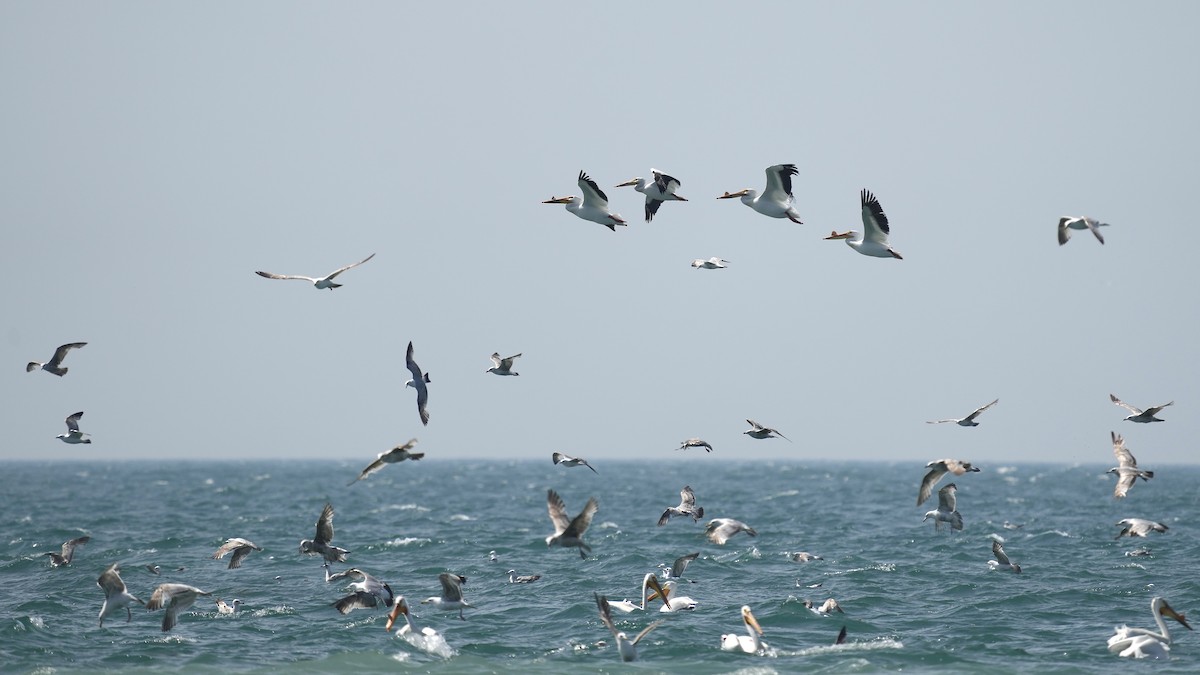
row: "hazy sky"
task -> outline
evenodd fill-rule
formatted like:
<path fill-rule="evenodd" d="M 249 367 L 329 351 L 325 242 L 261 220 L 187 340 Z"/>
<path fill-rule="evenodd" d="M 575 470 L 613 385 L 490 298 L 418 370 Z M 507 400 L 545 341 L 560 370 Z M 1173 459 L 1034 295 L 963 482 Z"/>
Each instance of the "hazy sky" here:
<path fill-rule="evenodd" d="M 0 260 L 5 271 L 0 458 L 338 458 L 363 461 L 415 435 L 430 458 L 547 457 L 555 450 L 590 458 L 653 458 L 720 463 L 749 458 L 1112 462 L 1109 431 L 1121 431 L 1142 465 L 1198 461 L 1197 287 L 1200 228 L 1193 214 L 1200 150 L 1194 28 L 1200 21 L 1198 3 L 613 3 L 4 2 L 0 9 Z M 869 258 L 825 237 L 832 229 L 860 228 L 859 192 L 872 189 L 889 216 L 900 261 Z M 721 192 L 763 187 L 765 166 L 796 162 L 795 193 L 804 226 L 759 215 Z M 540 201 L 575 192 L 581 168 L 596 179 L 631 225 L 614 233 Z M 650 225 L 641 221 L 642 195 L 616 185 L 653 167 L 680 178 L 686 203 L 666 203 Z M 408 340 L 431 377 L 430 425 L 420 426 L 403 359 Z M 375 252 L 375 259 L 341 277 L 337 291 L 257 277 L 254 270 L 319 276 Z M 1085 231 L 1060 248 L 1054 233 L 1061 215 L 1089 215 L 1110 223 L 1103 247 Z M 1109 393 L 1143 407 L 1175 399 L 1162 424 L 1129 424 Z M 69 356 L 65 378 L 23 368 L 72 340 L 90 343 Z M 78 409 L 94 444 L 69 447 L 53 438 Z M 485 374 L 491 352 L 522 353 L 513 378 Z M 923 423 L 961 416 L 998 396 L 977 429 Z M 749 439 L 745 417 L 776 427 L 795 441 Z M 716 452 L 674 451 L 690 435 L 708 439 Z M 694 270 L 692 258 L 732 260 L 728 270 Z"/>

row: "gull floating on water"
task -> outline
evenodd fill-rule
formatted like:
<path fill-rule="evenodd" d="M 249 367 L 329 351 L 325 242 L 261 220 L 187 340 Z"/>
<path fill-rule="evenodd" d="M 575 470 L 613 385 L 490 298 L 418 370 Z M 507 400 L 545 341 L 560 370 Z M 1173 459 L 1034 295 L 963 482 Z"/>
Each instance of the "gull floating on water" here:
<path fill-rule="evenodd" d="M 796 224 L 803 224 L 794 206 L 794 196 L 792 192 L 792 176 L 799 174 L 795 164 L 777 164 L 765 169 L 767 183 L 761 196 L 755 190 L 747 188 L 734 193 L 726 192 L 717 199 L 739 198 L 742 203 L 759 213 L 774 218 L 787 218 Z"/>
<path fill-rule="evenodd" d="M 431 382 L 428 372 L 423 372 L 413 359 L 413 344 L 411 340 L 407 345 L 406 358 L 406 366 L 414 378 L 406 381 L 406 387 L 413 387 L 417 392 L 417 408 L 423 425 L 427 425 L 429 420 L 429 414 L 427 409 L 428 393 L 427 383 Z"/>
<path fill-rule="evenodd" d="M 740 521 L 729 518 L 716 518 L 709 521 L 706 527 L 706 535 L 711 542 L 720 545 L 724 545 L 728 539 L 740 532 L 744 532 L 751 537 L 756 537 L 757 533 L 755 529 Z"/>
<path fill-rule="evenodd" d="M 219 614 L 235 614 L 243 603 L 240 599 L 235 598 L 231 602 L 227 603 L 223 600 L 219 598 L 215 598 L 215 603 Z"/>
<path fill-rule="evenodd" d="M 299 552 L 311 555 L 321 555 L 326 562 L 344 562 L 349 551 L 335 546 L 330 543 L 334 536 L 332 521 L 334 514 L 334 510 L 331 504 L 327 503 L 318 519 L 316 526 L 316 533 L 312 540 L 305 539 L 300 542 Z"/>
<path fill-rule="evenodd" d="M 792 442 L 778 430 L 764 426 L 752 420 L 748 419 L 746 421 L 751 425 L 751 429 L 742 432 L 756 439 L 766 439 L 774 437 L 776 435 Z"/>
<path fill-rule="evenodd" d="M 375 254 L 373 252 L 370 256 L 356 263 L 351 264 L 341 268 L 326 276 L 317 278 L 297 275 L 282 275 L 261 271 L 256 271 L 256 274 L 265 278 L 279 280 L 304 280 L 313 284 L 316 289 L 328 289 L 332 290 L 342 286 L 342 284 L 334 283 L 334 279 L 339 275 L 348 270 L 358 266 L 368 261 L 373 258 Z"/>
<path fill-rule="evenodd" d="M 350 578 L 354 580 L 348 587 L 354 592 L 339 599 L 332 605 L 343 615 L 348 614 L 355 609 L 363 608 L 392 607 L 394 600 L 394 595 L 390 586 L 369 574 L 357 568 L 353 568 L 334 574 L 329 574 L 328 563 L 325 563 L 326 583 L 346 578 Z"/>
<path fill-rule="evenodd" d="M 680 492 L 680 504 L 675 507 L 668 507 L 662 514 L 657 523 L 660 527 L 666 524 L 673 516 L 690 516 L 694 523 L 704 516 L 704 511 L 703 507 L 696 507 L 694 492 L 690 486 L 684 486 Z"/>
<path fill-rule="evenodd" d="M 466 583 L 466 577 L 450 573 L 443 573 L 439 575 L 439 580 L 442 587 L 442 593 L 440 597 L 430 597 L 422 601 L 422 604 L 431 604 L 437 609 L 445 611 L 452 611 L 458 609 L 461 620 L 465 620 L 462 609 L 473 607 L 463 599 L 462 590 L 462 585 Z"/>
<path fill-rule="evenodd" d="M 844 239 L 848 245 L 861 254 L 874 257 L 902 259 L 902 256 L 891 248 L 888 241 L 889 228 L 888 219 L 878 201 L 870 191 L 863 189 L 860 194 L 862 218 L 864 233 L 851 230 L 843 233 L 832 232 L 825 240 Z"/>
<path fill-rule="evenodd" d="M 511 370 L 515 359 L 519 358 L 523 355 L 519 353 L 505 358 L 501 358 L 498 352 L 494 352 L 491 358 L 493 366 L 485 371 L 491 373 L 502 376 L 518 376 L 520 374 Z"/>
<path fill-rule="evenodd" d="M 974 427 L 979 425 L 974 419 L 988 409 L 998 403 L 998 398 L 990 403 L 978 408 L 966 417 L 958 419 L 947 419 L 927 421 L 928 424 L 953 423 L 966 427 Z"/>
<path fill-rule="evenodd" d="M 791 559 L 793 562 L 802 563 L 810 562 L 816 560 L 824 560 L 821 556 L 812 554 L 807 552 L 798 552 L 793 555 Z"/>
<path fill-rule="evenodd" d="M 829 598 L 818 606 L 809 599 L 804 600 L 804 606 L 811 611 L 822 616 L 828 616 L 835 612 L 840 613 L 844 613 L 837 600 L 833 598 Z"/>
<path fill-rule="evenodd" d="M 992 544 L 992 550 L 995 560 L 988 560 L 987 563 L 990 569 L 995 570 L 1010 570 L 1018 574 L 1021 572 L 1021 568 L 1018 564 L 1012 563 L 1005 552 L 1001 543 L 999 540 L 993 539 Z"/>
<path fill-rule="evenodd" d="M 591 553 L 591 547 L 586 544 L 582 538 L 598 509 L 598 503 L 594 497 L 589 498 L 582 511 L 572 520 L 568 520 L 565 505 L 562 498 L 551 488 L 547 494 L 547 503 L 549 516 L 555 527 L 555 533 L 545 538 L 547 546 L 578 547 L 581 559 L 585 559 Z"/>
<path fill-rule="evenodd" d="M 517 575 L 515 569 L 510 569 L 507 573 L 509 576 L 509 583 L 518 584 L 525 584 L 532 583 L 540 579 L 542 575 Z"/>
<path fill-rule="evenodd" d="M 65 358 L 70 350 L 80 348 L 86 345 L 86 342 L 78 342 L 65 344 L 58 347 L 50 361 L 43 363 L 32 361 L 27 364 L 26 371 L 29 372 L 39 369 L 46 371 L 61 377 L 67 373 L 69 369 L 65 367 L 61 367 L 61 363 Z"/>
<path fill-rule="evenodd" d="M 1129 450 L 1124 445 L 1123 437 L 1110 431 L 1112 437 L 1113 451 L 1118 461 L 1118 467 L 1111 468 L 1105 473 L 1115 473 L 1119 478 L 1114 490 L 1114 498 L 1124 498 L 1139 477 L 1146 481 L 1154 476 L 1154 472 L 1138 469 L 1136 460 Z"/>
<path fill-rule="evenodd" d="M 158 586 L 154 591 L 150 599 L 146 604 L 146 608 L 151 611 L 166 608 L 166 613 L 163 619 L 161 630 L 165 632 L 170 631 L 177 623 L 179 613 L 187 609 L 193 605 L 198 596 L 210 596 L 211 592 L 205 592 L 195 587 L 186 584 L 174 583 L 166 583 Z"/>
<path fill-rule="evenodd" d="M 1122 527 L 1121 531 L 1115 539 L 1119 539 L 1123 536 L 1132 536 L 1145 537 L 1152 531 L 1156 531 L 1164 534 L 1169 528 L 1164 524 L 1140 518 L 1127 518 L 1119 521 L 1115 524 Z"/>
<path fill-rule="evenodd" d="M 1189 630 L 1192 630 L 1184 615 L 1178 613 L 1170 607 L 1164 597 L 1154 597 L 1151 601 L 1152 616 L 1159 630 L 1158 634 L 1147 629 L 1131 628 L 1125 625 L 1115 628 L 1115 634 L 1107 640 L 1108 650 L 1122 657 L 1143 658 L 1168 658 L 1172 640 L 1163 617 L 1173 618 Z"/>
<path fill-rule="evenodd" d="M 611 617 L 610 604 L 605 596 L 594 594 L 602 623 L 609 629 L 617 643 L 619 654 L 624 662 L 631 662 L 637 660 L 638 656 L 637 645 L 643 637 L 660 625 L 661 621 L 655 621 L 642 630 L 631 641 L 626 633 L 617 629 Z"/>
<path fill-rule="evenodd" d="M 935 521 L 935 531 L 940 531 L 940 523 L 945 522 L 949 523 L 952 530 L 963 530 L 963 520 L 956 508 L 956 496 L 957 486 L 952 482 L 938 491 L 939 503 L 937 509 L 926 512 L 922 522 L 932 517 Z"/>
<path fill-rule="evenodd" d="M 91 438 L 85 438 L 91 434 L 81 432 L 79 426 L 79 421 L 84 413 L 81 411 L 67 417 L 65 421 L 68 428 L 67 433 L 57 435 L 56 438 L 68 444 L 88 444 L 92 443 Z"/>
<path fill-rule="evenodd" d="M 948 458 L 929 462 L 926 466 L 930 469 L 922 480 L 919 490 L 917 503 L 918 507 L 930 497 L 933 488 L 942 478 L 947 473 L 952 473 L 956 476 L 960 476 L 968 472 L 979 472 L 980 470 L 968 462 Z"/>
<path fill-rule="evenodd" d="M 555 465 L 561 464 L 569 467 L 586 466 L 595 473 L 599 474 L 585 459 L 572 457 L 559 452 L 552 452 L 552 460 Z"/>
<path fill-rule="evenodd" d="M 113 563 L 97 578 L 97 585 L 105 592 L 105 600 L 99 614 L 99 624 L 101 628 L 106 617 L 122 607 L 127 609 L 127 623 L 131 620 L 132 615 L 129 606 L 132 601 L 144 605 L 145 603 L 127 592 L 127 588 L 120 576 L 119 563 Z"/>
<path fill-rule="evenodd" d="M 726 651 L 738 651 L 750 654 L 757 654 L 767 650 L 769 646 L 759 638 L 763 632 L 749 606 L 743 605 L 740 610 L 743 623 L 748 635 L 742 636 L 733 633 L 721 635 L 721 650 Z"/>
<path fill-rule="evenodd" d="M 694 259 L 691 264 L 692 268 L 703 269 L 711 269 L 726 268 L 729 263 L 729 261 L 717 257 L 713 257 L 707 260 L 699 259 Z"/>
<path fill-rule="evenodd" d="M 1123 402 L 1114 395 L 1110 394 L 1110 398 L 1114 404 L 1125 408 L 1131 412 L 1132 414 L 1123 418 L 1124 420 L 1139 423 L 1161 422 L 1165 421 L 1155 416 L 1166 407 L 1173 405 L 1173 401 L 1163 404 L 1151 407 L 1144 410 L 1135 407 Z"/>
<path fill-rule="evenodd" d="M 584 171 L 579 172 L 577 183 L 584 197 L 572 196 L 554 197 L 541 203 L 548 204 L 565 204 L 568 211 L 583 219 L 602 224 L 614 231 L 617 224 L 624 226 L 628 223 L 619 215 L 611 213 L 608 203 L 608 198 L 595 181 L 590 178 Z"/>
<path fill-rule="evenodd" d="M 447 658 L 453 655 L 453 651 L 446 642 L 443 636 L 430 627 L 424 627 L 418 630 L 412 621 L 406 599 L 402 596 L 396 596 L 395 604 L 388 618 L 385 629 L 390 632 L 394 624 L 399 617 L 403 615 L 405 624 L 396 631 L 396 635 L 421 651 Z"/>
<path fill-rule="evenodd" d="M 645 194 L 645 221 L 650 222 L 656 214 L 663 201 L 689 201 L 675 192 L 681 185 L 680 181 L 655 169 L 651 168 L 653 180 L 649 181 L 641 177 L 637 177 L 616 186 L 617 187 L 634 186 L 636 191 Z"/>
<path fill-rule="evenodd" d="M 240 567 L 244 558 L 252 551 L 262 551 L 263 549 L 247 539 L 241 538 L 230 538 L 215 551 L 212 557 L 214 559 L 221 559 L 227 554 L 232 553 L 227 569 L 234 569 Z"/>
<path fill-rule="evenodd" d="M 383 453 L 378 454 L 376 460 L 366 467 L 355 480 L 350 482 L 350 486 L 382 468 L 387 464 L 396 463 L 407 460 L 421 460 L 426 453 L 414 453 L 408 452 L 419 442 L 415 437 L 407 442 Z"/>
<path fill-rule="evenodd" d="M 654 573 L 648 573 L 644 576 L 642 589 L 643 609 L 645 604 L 656 599 L 661 599 L 660 612 L 667 612 L 690 611 L 695 610 L 698 605 L 697 601 L 690 597 L 684 596 L 672 596 L 678 586 L 674 580 L 668 580 L 660 583 Z M 647 595 L 647 590 L 652 592 Z"/>
<path fill-rule="evenodd" d="M 704 447 L 706 452 L 711 452 L 713 449 L 709 443 L 699 438 L 689 438 L 682 442 L 680 447 L 676 450 L 682 450 L 694 447 Z"/>
<path fill-rule="evenodd" d="M 50 562 L 53 567 L 66 566 L 72 562 L 75 550 L 78 547 L 87 544 L 90 540 L 90 536 L 85 535 L 64 542 L 61 547 L 61 552 L 47 552 L 42 555 L 50 556 Z"/>
<path fill-rule="evenodd" d="M 663 576 L 665 580 L 669 581 L 681 579 L 688 565 L 699 556 L 699 552 L 694 552 L 677 558 L 669 568 L 664 565 L 660 565 L 663 569 Z"/>
<path fill-rule="evenodd" d="M 1108 222 L 1107 224 L 1088 217 L 1060 217 L 1057 230 L 1058 242 L 1060 246 L 1065 244 L 1069 239 L 1071 235 L 1070 230 L 1090 230 L 1101 244 L 1104 245 L 1104 239 L 1098 228 L 1104 226 L 1109 226 Z"/>

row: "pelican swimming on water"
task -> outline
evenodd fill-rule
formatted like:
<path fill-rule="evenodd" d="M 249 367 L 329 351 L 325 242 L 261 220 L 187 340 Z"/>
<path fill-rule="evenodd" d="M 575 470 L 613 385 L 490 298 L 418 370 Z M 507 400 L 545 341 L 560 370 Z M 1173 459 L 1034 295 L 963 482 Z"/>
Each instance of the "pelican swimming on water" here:
<path fill-rule="evenodd" d="M 992 552 L 995 559 L 986 561 L 990 570 L 1010 570 L 1018 574 L 1022 571 L 1020 565 L 1011 562 L 999 540 L 993 538 L 992 545 Z"/>
<path fill-rule="evenodd" d="M 709 540 L 718 545 L 723 545 L 733 536 L 740 532 L 745 532 L 749 536 L 754 537 L 758 536 L 756 530 L 743 522 L 730 518 L 714 518 L 707 523 L 705 533 Z"/>
<path fill-rule="evenodd" d="M 922 522 L 932 518 L 935 522 L 935 531 L 940 531 L 940 523 L 945 522 L 949 523 L 952 530 L 963 530 L 963 520 L 956 508 L 956 496 L 957 486 L 952 482 L 938 491 L 939 503 L 937 509 L 926 512 Z"/>
<path fill-rule="evenodd" d="M 342 614 L 348 614 L 357 608 L 392 607 L 394 600 L 394 595 L 390 585 L 357 568 L 353 568 L 331 575 L 328 570 L 328 563 L 325 563 L 326 583 L 346 578 L 350 578 L 354 580 L 348 587 L 354 592 L 338 600 L 332 605 Z"/>
<path fill-rule="evenodd" d="M 80 537 L 74 538 L 63 543 L 60 552 L 47 552 L 42 555 L 50 557 L 50 562 L 53 567 L 57 567 L 69 565 L 72 561 L 76 548 L 87 544 L 90 540 L 90 536 L 85 535 Z"/>
<path fill-rule="evenodd" d="M 434 629 L 428 627 L 424 627 L 418 630 L 412 621 L 406 599 L 402 596 L 397 597 L 384 629 L 390 632 L 397 619 L 402 615 L 405 623 L 396 631 L 396 635 L 421 651 L 447 658 L 453 655 L 453 651 L 446 642 L 443 636 Z"/>
<path fill-rule="evenodd" d="M 860 192 L 861 202 L 862 220 L 865 232 L 861 233 L 852 230 L 841 233 L 834 231 L 825 240 L 844 239 L 848 245 L 861 254 L 874 257 L 902 259 L 902 256 L 891 248 L 887 240 L 890 230 L 887 217 L 875 196 L 865 188 Z"/>
<path fill-rule="evenodd" d="M 751 425 L 750 429 L 744 431 L 743 433 L 757 439 L 767 439 L 776 436 L 783 438 L 790 441 L 787 437 L 777 430 L 760 424 L 750 419 L 745 420 Z"/>
<path fill-rule="evenodd" d="M 969 427 L 980 425 L 974 421 L 976 417 L 993 406 L 998 402 L 998 398 L 990 403 L 978 408 L 966 417 L 957 419 L 947 419 L 927 421 L 928 424 L 955 423 L 960 426 Z"/>
<path fill-rule="evenodd" d="M 1113 451 L 1118 461 L 1118 467 L 1111 468 L 1105 473 L 1115 473 L 1119 478 L 1114 490 L 1114 498 L 1124 498 L 1139 477 L 1146 481 L 1154 476 L 1154 472 L 1141 470 L 1137 467 L 1137 461 L 1124 444 L 1123 437 L 1110 431 L 1112 437 Z"/>
<path fill-rule="evenodd" d="M 344 562 L 349 551 L 332 545 L 331 542 L 334 536 L 332 521 L 334 514 L 334 510 L 331 504 L 327 503 L 324 508 L 316 524 L 316 533 L 312 540 L 305 539 L 300 542 L 299 552 L 311 555 L 321 555 L 326 562 Z"/>
<path fill-rule="evenodd" d="M 721 650 L 726 651 L 738 651 L 750 654 L 757 654 L 767 650 L 769 646 L 759 638 L 763 632 L 749 606 L 743 605 L 740 610 L 743 623 L 748 635 L 742 636 L 735 633 L 721 635 Z"/>
<path fill-rule="evenodd" d="M 980 470 L 968 462 L 948 458 L 929 462 L 926 466 L 930 469 L 923 478 L 919 490 L 917 504 L 918 506 L 925 502 L 932 493 L 932 489 L 942 478 L 947 473 L 951 473 L 957 476 L 961 476 L 968 472 L 979 472 Z"/>
<path fill-rule="evenodd" d="M 409 452 L 419 440 L 413 438 L 407 442 L 377 456 L 376 460 L 363 469 L 359 476 L 349 484 L 352 485 L 389 464 L 409 460 L 421 460 L 426 454 Z"/>
<path fill-rule="evenodd" d="M 421 604 L 431 604 L 436 609 L 446 611 L 458 610 L 460 619 L 465 620 L 463 609 L 474 607 L 464 600 L 462 592 L 462 585 L 466 583 L 466 577 L 451 573 L 441 573 L 438 578 L 442 588 L 442 596 L 433 596 L 423 600 Z"/>
<path fill-rule="evenodd" d="M 296 275 L 282 275 L 261 271 L 256 271 L 256 274 L 265 278 L 279 280 L 304 280 L 312 283 L 315 288 L 332 290 L 340 287 L 343 285 L 333 281 L 337 276 L 348 270 L 358 266 L 372 259 L 375 254 L 373 253 L 361 261 L 343 267 L 324 277 L 311 277 Z"/>
<path fill-rule="evenodd" d="M 1109 223 L 1104 223 L 1088 217 L 1060 217 L 1057 230 L 1059 245 L 1064 245 L 1069 239 L 1071 235 L 1070 230 L 1090 230 L 1100 243 L 1104 245 L 1104 239 L 1098 228 L 1104 226 L 1109 226 Z"/>
<path fill-rule="evenodd" d="M 616 225 L 624 226 L 628 224 L 620 215 L 611 213 L 608 203 L 608 198 L 595 181 L 590 178 L 585 172 L 580 171 L 577 183 L 583 195 L 582 199 L 577 196 L 554 197 L 541 203 L 548 204 L 565 204 L 568 211 L 583 219 L 602 224 L 615 232 Z"/>
<path fill-rule="evenodd" d="M 119 563 L 113 563 L 97 578 L 97 585 L 105 592 L 105 600 L 99 614 L 99 626 L 103 627 L 103 622 L 106 617 L 123 607 L 127 609 L 127 623 L 131 620 L 132 616 L 129 605 L 133 601 L 145 606 L 145 603 L 128 593 L 126 586 L 120 576 Z"/>
<path fill-rule="evenodd" d="M 555 527 L 554 534 L 547 536 L 546 541 L 547 546 L 578 547 L 581 559 L 585 559 L 591 553 L 591 547 L 586 544 L 582 538 L 598 509 L 598 503 L 594 497 L 589 498 L 583 509 L 574 519 L 568 520 L 565 505 L 562 498 L 551 488 L 547 493 L 547 503 L 549 516 Z"/>
<path fill-rule="evenodd" d="M 624 662 L 631 662 L 637 660 L 638 656 L 637 645 L 643 637 L 656 628 L 662 621 L 653 622 L 636 635 L 631 641 L 626 633 L 617 629 L 611 617 L 610 605 L 606 597 L 595 593 L 594 595 L 602 623 L 609 629 L 617 643 L 618 651 Z"/>
<path fill-rule="evenodd" d="M 68 429 L 66 433 L 57 435 L 56 438 L 68 444 L 88 444 L 92 443 L 91 439 L 86 437 L 91 435 L 80 431 L 79 422 L 84 413 L 81 411 L 68 416 L 65 421 Z"/>
<path fill-rule="evenodd" d="M 414 378 L 406 381 L 406 387 L 413 387 L 417 393 L 417 408 L 423 425 L 427 425 L 429 420 L 429 413 L 427 409 L 428 393 L 427 383 L 431 382 L 428 372 L 423 372 L 420 367 L 413 359 L 414 346 L 411 340 L 407 345 L 406 358 L 406 366 Z"/>
<path fill-rule="evenodd" d="M 161 627 L 162 632 L 170 631 L 177 623 L 179 613 L 187 609 L 193 605 L 198 596 L 211 596 L 211 592 L 205 592 L 195 587 L 186 584 L 176 583 L 166 583 L 158 586 L 154 591 L 150 599 L 146 604 L 146 608 L 151 611 L 165 608 L 166 612 Z"/>
<path fill-rule="evenodd" d="M 212 556 L 213 559 L 221 559 L 227 554 L 232 553 L 227 569 L 235 569 L 240 567 L 244 558 L 252 551 L 262 551 L 263 549 L 247 539 L 234 537 L 227 539 L 225 543 L 220 546 Z"/>
<path fill-rule="evenodd" d="M 1169 528 L 1164 524 L 1140 518 L 1127 518 L 1119 521 L 1115 524 L 1122 527 L 1121 532 L 1117 535 L 1116 539 L 1126 536 L 1132 537 L 1136 536 L 1141 537 L 1147 537 L 1150 531 L 1165 533 Z"/>
<path fill-rule="evenodd" d="M 60 377 L 66 374 L 69 369 L 65 367 L 60 367 L 62 362 L 68 354 L 70 350 L 79 348 L 86 346 L 87 342 L 78 342 L 65 344 L 58 347 L 50 361 L 43 363 L 32 361 L 27 364 L 26 371 L 31 372 L 38 369 L 44 370 Z"/>
<path fill-rule="evenodd" d="M 717 257 L 713 257 L 707 260 L 699 259 L 694 259 L 691 264 L 692 268 L 703 269 L 721 269 L 726 268 L 729 263 L 729 261 Z"/>
<path fill-rule="evenodd" d="M 654 573 L 648 573 L 644 576 L 642 589 L 643 609 L 645 604 L 659 598 L 662 602 L 659 611 L 663 612 L 694 611 L 698 604 L 694 599 L 686 596 L 671 597 L 677 586 L 675 580 L 670 580 L 660 583 Z"/>
<path fill-rule="evenodd" d="M 713 448 L 709 443 L 699 438 L 689 438 L 682 442 L 680 447 L 676 450 L 682 450 L 694 447 L 704 447 L 706 452 L 711 452 Z"/>
<path fill-rule="evenodd" d="M 518 376 L 519 373 L 512 371 L 513 361 L 523 355 L 519 353 L 502 359 L 497 351 L 490 357 L 493 363 L 492 367 L 488 368 L 485 372 L 488 372 L 503 376 Z"/>
<path fill-rule="evenodd" d="M 794 206 L 794 196 L 792 192 L 792 176 L 799 174 L 795 164 L 779 164 L 768 167 L 765 171 L 767 180 L 765 189 L 761 195 L 753 189 L 744 189 L 734 193 L 726 192 L 717 199 L 740 198 L 741 202 L 761 214 L 775 218 L 787 218 L 796 224 L 803 224 Z"/>
<path fill-rule="evenodd" d="M 688 201 L 687 199 L 676 194 L 676 190 L 680 187 L 681 183 L 676 179 L 657 170 L 652 168 L 653 180 L 648 181 L 640 176 L 615 186 L 617 187 L 634 186 L 636 191 L 645 194 L 645 221 L 650 222 L 664 201 Z"/>
<path fill-rule="evenodd" d="M 680 492 L 680 505 L 673 507 L 668 507 L 663 513 L 657 523 L 660 527 L 664 525 L 674 516 L 690 516 L 694 522 L 703 517 L 704 513 L 703 507 L 696 507 L 694 492 L 690 486 L 684 486 Z"/>
<path fill-rule="evenodd" d="M 1148 423 L 1165 421 L 1156 416 L 1160 411 L 1169 406 L 1173 405 L 1173 401 L 1163 404 L 1154 406 L 1143 410 L 1130 405 L 1122 401 L 1114 395 L 1110 394 L 1110 398 L 1114 404 L 1125 408 L 1131 412 L 1132 414 L 1123 418 L 1124 420 L 1139 423 Z"/>
<path fill-rule="evenodd" d="M 1108 650 L 1122 657 L 1143 658 L 1168 658 L 1172 640 L 1163 617 L 1173 618 L 1189 630 L 1192 630 L 1184 615 L 1178 613 L 1170 607 L 1164 597 L 1154 597 L 1151 601 L 1152 616 L 1159 630 L 1158 634 L 1147 629 L 1131 628 L 1125 625 L 1115 628 L 1115 634 L 1107 640 Z"/>
<path fill-rule="evenodd" d="M 594 473 L 598 473 L 585 459 L 572 457 L 559 452 L 552 452 L 552 460 L 555 465 L 561 464 L 568 467 L 585 466 L 592 470 Z"/>

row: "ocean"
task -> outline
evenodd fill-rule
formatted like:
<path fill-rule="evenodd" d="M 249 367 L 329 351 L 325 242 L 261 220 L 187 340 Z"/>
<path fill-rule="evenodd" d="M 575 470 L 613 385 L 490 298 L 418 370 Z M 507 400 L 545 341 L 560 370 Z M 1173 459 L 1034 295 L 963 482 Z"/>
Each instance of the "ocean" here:
<path fill-rule="evenodd" d="M 915 506 L 921 463 L 747 462 L 688 450 L 669 461 L 611 461 L 589 456 L 599 473 L 537 461 L 419 461 L 392 465 L 348 487 L 368 461 L 10 462 L 0 464 L 0 540 L 8 544 L 0 558 L 0 670 L 7 672 L 232 672 L 641 673 L 905 672 L 932 673 L 1108 673 L 1124 667 L 1154 673 L 1200 673 L 1200 637 L 1171 621 L 1175 644 L 1169 662 L 1133 662 L 1108 653 L 1105 642 L 1119 624 L 1151 628 L 1150 598 L 1162 594 L 1180 613 L 1200 615 L 1199 541 L 1193 523 L 1200 508 L 1200 466 L 1165 466 L 1118 501 L 1105 465 L 982 465 L 982 472 L 942 479 L 957 484 L 963 532 L 938 532 L 921 517 L 938 499 Z M 453 652 L 428 655 L 385 631 L 386 610 L 359 609 L 343 617 L 331 604 L 346 593 L 344 583 L 326 583 L 320 559 L 298 553 L 298 540 L 314 536 L 316 518 L 327 501 L 336 508 L 334 544 L 352 550 L 346 564 L 372 573 L 408 599 L 417 624 L 440 630 Z M 642 576 L 690 552 L 699 552 L 679 590 L 699 603 L 695 612 L 616 614 L 617 627 L 632 635 L 657 618 L 664 622 L 641 642 L 638 662 L 622 664 L 611 636 L 599 620 L 592 592 L 637 602 Z M 115 561 L 131 593 L 146 601 L 157 583 L 180 581 L 245 604 L 237 615 L 218 615 L 211 600 L 201 597 L 170 633 L 159 630 L 162 614 L 135 605 L 130 623 L 121 611 L 97 626 L 103 595 L 95 579 Z M 583 561 L 575 549 L 547 548 L 546 491 L 559 492 L 573 517 L 593 495 L 600 508 L 585 538 L 594 551 Z M 721 652 L 722 633 L 744 634 L 739 609 L 749 604 L 772 651 L 763 656 Z M 418 602 L 440 593 L 438 574 L 448 571 L 465 576 L 466 621 Z M 722 547 L 704 539 L 704 521 L 713 517 L 733 517 L 757 528 L 757 538 L 738 534 Z M 655 523 L 686 483 L 693 487 L 706 519 Z M 211 555 L 229 537 L 245 537 L 263 547 L 232 571 Z M 1125 516 L 1165 522 L 1170 531 L 1143 539 L 1114 539 Z M 44 553 L 83 533 L 91 536 L 68 567 L 52 568 Z M 990 570 L 991 536 L 1000 536 L 1022 574 Z M 803 603 L 837 598 L 845 614 L 818 616 Z M 542 576 L 533 584 L 509 584 L 507 570 Z M 791 562 L 797 550 L 820 555 L 823 561 Z M 840 627 L 847 627 L 847 643 L 833 645 Z M 1125 555 L 1144 546 L 1149 555 Z"/>

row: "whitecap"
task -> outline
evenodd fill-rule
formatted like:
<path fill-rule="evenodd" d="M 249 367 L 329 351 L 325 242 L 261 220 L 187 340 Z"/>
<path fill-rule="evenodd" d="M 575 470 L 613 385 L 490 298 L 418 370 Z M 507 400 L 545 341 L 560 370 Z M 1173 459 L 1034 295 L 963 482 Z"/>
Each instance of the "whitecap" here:
<path fill-rule="evenodd" d="M 453 514 L 449 519 L 453 521 L 472 521 L 476 519 L 472 517 L 464 514 Z"/>
<path fill-rule="evenodd" d="M 427 538 L 409 537 L 401 537 L 383 543 L 386 546 L 405 546 L 411 544 L 424 544 L 431 543 L 431 539 Z"/>

